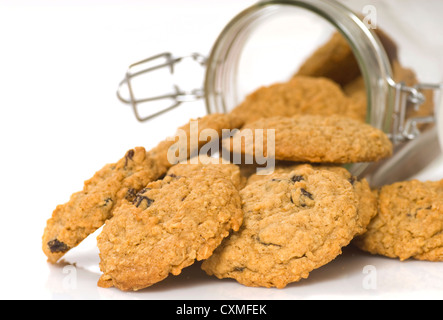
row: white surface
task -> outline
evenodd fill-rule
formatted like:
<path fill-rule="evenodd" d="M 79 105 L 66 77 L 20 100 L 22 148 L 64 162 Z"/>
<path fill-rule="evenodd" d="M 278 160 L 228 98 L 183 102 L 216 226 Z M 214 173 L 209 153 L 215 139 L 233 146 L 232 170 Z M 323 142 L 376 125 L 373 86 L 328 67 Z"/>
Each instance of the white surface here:
<path fill-rule="evenodd" d="M 0 193 L 2 201 L 0 243 L 2 258 L 0 265 L 0 299 L 244 299 L 338 299 L 443 298 L 443 264 L 413 261 L 404 262 L 368 255 L 349 248 L 332 263 L 312 273 L 309 279 L 280 290 L 244 287 L 231 280 L 222 281 L 207 276 L 195 264 L 177 277 L 172 276 L 160 284 L 137 293 L 124 293 L 114 289 L 102 289 L 95 286 L 99 277 L 98 258 L 94 234 L 66 256 L 68 265 L 49 266 L 41 250 L 41 237 L 46 222 L 56 205 L 67 201 L 71 193 L 82 189 L 83 182 L 106 163 L 116 161 L 130 148 L 140 145 L 150 148 L 192 117 L 205 114 L 202 101 L 187 105 L 150 123 L 137 123 L 129 107 L 117 101 L 115 90 L 130 63 L 163 51 L 186 53 L 195 51 L 207 54 L 220 31 L 232 17 L 255 1 L 239 0 L 209 1 L 126 1 L 73 0 L 69 1 L 39 1 L 1 0 L 0 5 L 0 90 L 1 176 Z"/>

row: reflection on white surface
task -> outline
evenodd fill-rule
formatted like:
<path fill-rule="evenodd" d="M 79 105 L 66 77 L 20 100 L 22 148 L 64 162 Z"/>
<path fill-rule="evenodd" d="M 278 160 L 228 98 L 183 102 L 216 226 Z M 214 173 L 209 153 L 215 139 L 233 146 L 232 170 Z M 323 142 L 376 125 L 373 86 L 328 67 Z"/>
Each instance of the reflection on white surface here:
<path fill-rule="evenodd" d="M 97 288 L 97 282 L 100 276 L 98 250 L 94 247 L 93 242 L 89 240 L 73 250 L 63 262 L 56 265 L 48 265 L 49 271 L 46 287 L 51 292 L 54 299 L 157 299 L 161 300 L 176 299 L 232 299 L 236 300 L 251 299 L 263 300 L 278 299 L 282 300 L 291 299 L 388 299 L 407 298 L 428 299 L 443 298 L 443 263 L 427 262 L 410 260 L 402 262 L 398 260 L 367 254 L 352 246 L 344 248 L 343 254 L 330 263 L 312 272 L 308 278 L 299 282 L 290 284 L 285 289 L 247 287 L 238 283 L 232 279 L 219 279 L 208 275 L 200 268 L 201 262 L 197 262 L 193 265 L 184 269 L 180 275 L 176 276 L 171 275 L 164 280 L 148 288 L 135 292 L 124 292 L 114 288 Z M 71 271 L 75 267 L 75 274 Z"/>

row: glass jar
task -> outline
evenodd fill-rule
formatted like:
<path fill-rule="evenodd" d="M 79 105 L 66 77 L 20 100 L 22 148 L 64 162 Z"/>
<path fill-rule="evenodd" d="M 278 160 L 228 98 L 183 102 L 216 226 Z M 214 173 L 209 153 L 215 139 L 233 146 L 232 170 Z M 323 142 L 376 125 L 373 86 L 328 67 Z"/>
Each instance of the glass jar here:
<path fill-rule="evenodd" d="M 401 49 L 395 38 L 390 40 L 389 30 L 378 31 L 378 3 L 370 4 L 366 1 L 362 9 L 362 14 L 357 14 L 348 7 L 337 1 L 325 0 L 274 0 L 270 1 L 260 1 L 240 13 L 229 22 L 216 40 L 208 57 L 198 54 L 177 58 L 169 53 L 160 54 L 131 65 L 124 79 L 119 86 L 118 95 L 121 100 L 132 105 L 137 118 L 141 121 L 149 120 L 159 114 L 177 107 L 183 102 L 204 98 L 208 113 L 227 113 L 241 103 L 247 95 L 260 87 L 288 80 L 295 74 L 300 66 L 316 49 L 324 44 L 337 31 L 346 39 L 353 53 L 366 89 L 366 122 L 388 134 L 395 145 L 394 157 L 376 164 L 358 164 L 348 167 L 354 174 L 367 177 L 373 186 L 406 179 L 428 164 L 440 154 L 435 113 L 439 115 L 442 124 L 441 102 L 439 93 L 442 89 L 440 73 L 434 73 L 434 77 L 426 82 L 410 83 L 410 73 L 395 75 L 393 70 L 400 59 Z M 165 67 L 173 72 L 175 66 L 186 58 L 206 67 L 203 88 L 184 91 L 175 85 L 173 94 L 165 94 L 150 98 L 136 99 L 131 82 L 134 77 Z M 172 104 L 146 117 L 141 117 L 137 109 L 141 103 L 170 99 Z M 124 85 L 128 85 L 130 98 L 126 100 L 120 92 Z M 418 112 L 425 103 L 433 105 L 426 113 Z M 349 5 L 357 6 L 358 1 L 349 1 Z M 155 64 L 144 69 L 146 63 Z M 409 166 L 412 160 L 415 166 Z"/>

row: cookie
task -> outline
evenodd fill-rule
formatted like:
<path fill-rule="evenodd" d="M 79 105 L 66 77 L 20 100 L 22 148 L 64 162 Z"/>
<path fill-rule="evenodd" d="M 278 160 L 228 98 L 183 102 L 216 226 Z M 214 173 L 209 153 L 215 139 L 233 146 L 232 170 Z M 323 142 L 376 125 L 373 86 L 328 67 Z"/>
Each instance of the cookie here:
<path fill-rule="evenodd" d="M 346 168 L 338 166 L 315 165 L 311 167 L 317 170 L 327 170 L 338 174 L 351 183 L 357 196 L 358 206 L 359 224 L 360 228 L 357 234 L 361 234 L 365 233 L 370 222 L 377 213 L 377 196 L 371 189 L 367 180 L 365 179 L 359 179 L 351 174 Z M 274 179 L 283 174 L 288 174 L 297 169 L 299 170 L 308 165 L 293 164 L 291 165 L 278 165 L 270 175 L 264 175 L 252 174 L 247 180 L 246 185 L 249 185 L 257 181 Z"/>
<path fill-rule="evenodd" d="M 190 144 L 191 131 L 194 130 L 199 135 L 204 129 L 211 129 L 221 137 L 223 129 L 233 129 L 233 123 L 229 115 L 219 114 L 212 114 L 194 121 L 191 129 L 191 121 L 177 130 L 185 134 L 184 142 L 179 140 L 177 135 L 161 142 L 154 148 L 148 152 L 142 147 L 131 149 L 118 162 L 106 165 L 91 178 L 85 182 L 83 190 L 73 194 L 67 203 L 57 206 L 51 217 L 47 222 L 42 239 L 42 248 L 48 258 L 48 262 L 55 263 L 67 252 L 72 248 L 76 246 L 90 234 L 102 226 L 106 220 L 113 216 L 113 211 L 125 200 L 132 200 L 138 192 L 150 182 L 164 176 L 169 168 L 176 163 L 169 162 L 168 153 L 172 147 L 181 148 L 185 150 L 180 157 L 175 157 L 174 161 L 184 160 L 197 152 L 207 141 L 197 139 L 197 145 Z M 219 140 L 213 142 L 218 144 Z"/>
<path fill-rule="evenodd" d="M 348 163 L 370 162 L 377 161 L 390 156 L 392 152 L 392 144 L 387 136 L 381 131 L 368 125 L 352 119 L 340 116 L 322 116 L 300 115 L 292 117 L 275 117 L 263 119 L 247 124 L 230 138 L 223 141 L 223 147 L 237 153 L 274 157 L 278 160 L 286 160 L 298 162 L 343 164 Z M 275 129 L 274 136 L 268 141 L 268 129 Z M 272 150 L 272 140 L 275 140 L 275 150 Z M 263 144 L 258 138 L 263 137 Z M 263 133 L 256 129 L 264 129 Z M 267 149 L 270 141 L 270 150 Z"/>
<path fill-rule="evenodd" d="M 42 240 L 44 252 L 51 263 L 56 263 L 66 252 L 75 247 L 90 234 L 102 226 L 105 221 L 111 217 L 115 208 L 126 198 L 132 198 L 138 190 L 142 189 L 149 182 L 157 179 L 166 173 L 167 168 L 158 165 L 157 161 L 141 147 L 137 147 L 128 151 L 122 159 L 115 163 L 106 165 L 91 178 L 85 182 L 83 190 L 73 194 L 68 202 L 62 205 L 58 205 L 54 211 L 45 228 Z"/>
<path fill-rule="evenodd" d="M 331 171 L 342 176 L 350 182 L 354 189 L 357 198 L 358 204 L 357 208 L 359 217 L 358 221 L 359 228 L 355 235 L 361 235 L 365 233 L 372 219 L 376 216 L 377 212 L 377 195 L 372 191 L 368 182 L 365 178 L 359 180 L 358 178 L 352 175 L 349 171 L 344 168 L 335 166 L 324 167 L 324 169 Z"/>
<path fill-rule="evenodd" d="M 192 177 L 195 173 L 201 171 L 204 167 L 207 170 L 212 170 L 217 171 L 226 177 L 229 178 L 234 185 L 238 189 L 242 189 L 246 184 L 247 178 L 241 174 L 240 167 L 234 164 L 226 162 L 220 158 L 209 157 L 204 155 L 200 155 L 199 157 L 193 158 L 186 162 L 175 165 L 168 170 L 167 175 L 175 177 Z"/>
<path fill-rule="evenodd" d="M 356 239 L 355 244 L 364 251 L 402 260 L 411 258 L 420 260 L 437 261 L 443 261 L 443 180 L 438 182 L 421 182 L 416 180 L 396 183 L 382 187 L 379 192 L 378 207 L 378 214 L 371 222 L 366 233 Z"/>
<path fill-rule="evenodd" d="M 348 112 L 353 118 L 362 120 L 364 123 L 367 116 L 367 102 L 365 85 L 360 68 L 352 50 L 348 42 L 340 33 L 336 32 L 332 36 L 326 43 L 313 52 L 299 68 L 294 77 L 304 76 L 328 78 L 341 86 L 345 94 L 350 98 L 351 102 Z M 387 54 L 389 61 L 394 65 L 398 59 L 398 46 L 382 29 L 378 28 L 373 31 L 380 41 Z"/>
<path fill-rule="evenodd" d="M 348 83 L 343 89 L 344 93 L 353 101 L 353 105 L 355 109 L 355 113 L 359 113 L 362 119 L 366 119 L 367 113 L 367 95 L 365 83 L 364 78 L 361 76 Z"/>
<path fill-rule="evenodd" d="M 350 83 L 361 75 L 360 67 L 348 42 L 340 33 L 336 32 L 332 36 L 326 43 L 317 49 L 304 61 L 295 75 L 298 76 L 324 77 L 332 80 L 343 87 Z M 398 49 L 396 43 L 384 32 L 379 28 L 374 31 L 386 51 L 388 58 L 391 62 L 397 59 L 398 53 Z"/>
<path fill-rule="evenodd" d="M 355 79 L 360 75 L 360 68 L 352 50 L 347 41 L 339 32 L 333 34 L 331 38 L 323 45 L 314 51 L 314 53 L 300 66 L 296 76 L 302 76 L 323 77 L 328 78 L 343 86 Z"/>
<path fill-rule="evenodd" d="M 207 274 L 222 278 L 232 278 L 247 286 L 254 286 L 283 288 L 288 284 L 308 277 L 309 273 L 333 260 L 341 253 L 342 247 L 348 245 L 355 235 L 361 232 L 358 210 L 358 200 L 352 184 L 341 175 L 328 170 L 318 170 L 308 165 L 303 165 L 290 172 L 268 177 L 250 184 L 240 191 L 244 220 L 242 227 L 224 240 L 211 257 L 203 262 L 202 268 Z"/>
<path fill-rule="evenodd" d="M 255 163 L 251 164 L 246 164 L 244 159 L 233 159 L 236 160 L 241 160 L 239 161 L 233 161 L 240 164 L 236 164 L 240 169 L 240 173 L 243 179 L 245 179 L 244 186 L 249 182 L 251 178 L 256 176 L 260 177 L 264 177 L 268 175 L 273 173 L 280 168 L 293 166 L 297 163 L 290 161 L 279 161 L 277 160 L 270 164 L 259 164 Z M 229 161 L 234 157 L 230 153 L 230 158 L 226 160 Z M 260 172 L 260 175 L 256 174 Z"/>
<path fill-rule="evenodd" d="M 291 116 L 300 114 L 327 115 L 339 114 L 364 121 L 359 112 L 356 112 L 351 100 L 346 96 L 338 85 L 329 79 L 323 78 L 304 77 L 300 76 L 294 78 L 287 82 L 278 83 L 265 87 L 261 87 L 246 97 L 244 101 L 230 112 L 231 117 L 237 120 L 238 124 L 242 124 L 264 118 L 276 116 Z"/>
<path fill-rule="evenodd" d="M 178 275 L 182 269 L 194 263 L 193 261 L 207 259 L 230 231 L 239 229 L 243 216 L 240 197 L 238 191 L 230 179 L 220 171 L 209 166 L 202 166 L 200 170 L 195 170 L 191 176 L 176 176 L 168 175 L 164 179 L 148 184 L 145 189 L 139 192 L 132 203 L 125 203 L 117 209 L 112 219 L 107 221 L 97 240 L 101 259 L 100 268 L 103 273 L 97 285 L 103 287 L 114 286 L 122 290 L 137 290 L 148 287 L 166 278 L 169 274 Z"/>

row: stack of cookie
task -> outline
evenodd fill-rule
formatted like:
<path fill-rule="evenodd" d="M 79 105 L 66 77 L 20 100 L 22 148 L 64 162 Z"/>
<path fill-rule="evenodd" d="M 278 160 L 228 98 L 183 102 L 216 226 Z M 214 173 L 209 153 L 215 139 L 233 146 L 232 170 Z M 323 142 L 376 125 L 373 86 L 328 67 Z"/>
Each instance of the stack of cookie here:
<path fill-rule="evenodd" d="M 198 153 L 204 144 L 186 143 L 185 153 L 176 162 L 171 162 L 168 153 L 178 141 L 166 139 L 149 152 L 140 147 L 130 150 L 116 163 L 106 165 L 85 183 L 83 190 L 73 194 L 68 202 L 57 207 L 48 221 L 43 236 L 43 250 L 51 263 L 55 263 L 90 234 L 105 225 L 97 240 L 100 253 L 100 268 L 103 273 L 98 282 L 101 287 L 116 287 L 122 290 L 137 290 L 148 287 L 166 278 L 169 274 L 178 275 L 182 269 L 204 259 L 202 267 L 208 274 L 223 278 L 232 278 L 245 285 L 283 288 L 288 284 L 307 277 L 311 271 L 328 263 L 338 256 L 343 248 L 353 241 L 363 250 L 401 259 L 443 260 L 443 183 L 404 182 L 373 191 L 365 179 L 359 180 L 341 166 L 350 163 L 375 162 L 392 155 L 392 144 L 384 133 L 364 123 L 366 109 L 365 90 L 350 49 L 340 36 L 335 35 L 328 43 L 312 55 L 291 81 L 257 89 L 229 114 L 212 114 L 197 120 L 199 132 L 211 128 L 222 138 L 224 129 L 237 130 L 233 135 L 224 138 L 221 143 L 229 155 L 253 156 L 260 154 L 278 163 L 270 172 L 247 174 L 243 163 L 232 164 L 226 159 L 210 158 L 203 154 L 192 164 L 186 161 Z M 258 129 L 274 133 L 258 139 L 255 135 Z M 191 124 L 178 128 L 190 138 Z M 340 72 L 331 72 L 338 64 Z"/>
<path fill-rule="evenodd" d="M 243 224 L 238 232 L 235 232 L 218 247 L 210 258 L 202 263 L 202 267 L 208 274 L 223 278 L 233 278 L 245 285 L 283 288 L 289 283 L 308 277 L 311 271 L 328 263 L 340 254 L 343 247 L 348 245 L 355 236 L 363 234 L 369 222 L 376 213 L 376 200 L 366 181 L 357 181 L 345 168 L 307 165 L 296 165 L 277 169 L 275 173 L 268 176 L 253 175 L 248 180 L 247 186 L 240 191 L 244 216 Z"/>
<path fill-rule="evenodd" d="M 233 158 L 240 153 L 242 159 L 254 159 L 260 155 L 274 159 L 278 165 L 269 172 L 261 172 L 249 175 L 246 186 L 240 191 L 244 220 L 240 229 L 222 242 L 211 257 L 203 262 L 202 267 L 208 274 L 223 278 L 232 278 L 245 285 L 283 288 L 289 283 L 308 277 L 309 273 L 335 259 L 354 238 L 365 233 L 370 222 L 377 213 L 377 199 L 365 179 L 360 181 L 340 165 L 367 162 L 375 162 L 388 157 L 392 154 L 392 144 L 384 133 L 364 123 L 366 107 L 357 103 L 355 99 L 346 95 L 342 86 L 356 79 L 343 76 L 340 83 L 326 77 L 330 66 L 315 53 L 290 81 L 260 88 L 251 94 L 230 113 L 241 123 L 241 129 L 221 143 Z M 343 52 L 335 47 L 346 42 L 340 36 L 334 35 L 329 44 L 320 50 L 324 55 L 327 50 Z M 341 63 L 342 70 L 350 70 L 355 65 L 350 55 L 344 55 Z M 315 70 L 311 75 L 307 70 Z"/>

